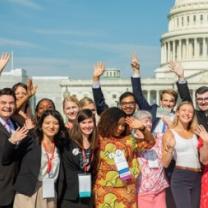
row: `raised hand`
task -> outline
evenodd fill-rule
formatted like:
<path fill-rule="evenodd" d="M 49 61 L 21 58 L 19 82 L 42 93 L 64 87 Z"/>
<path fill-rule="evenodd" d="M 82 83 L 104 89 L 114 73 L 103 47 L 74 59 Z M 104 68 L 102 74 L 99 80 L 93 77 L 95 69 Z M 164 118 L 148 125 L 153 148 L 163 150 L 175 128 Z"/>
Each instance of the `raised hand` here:
<path fill-rule="evenodd" d="M 204 127 L 203 125 L 198 125 L 196 129 L 195 130 L 195 134 L 196 134 L 202 139 L 204 143 L 208 144 L 208 133 Z"/>
<path fill-rule="evenodd" d="M 23 126 L 22 128 L 19 127 L 16 131 L 12 133 L 11 137 L 9 139 L 10 142 L 14 144 L 16 144 L 20 142 L 27 136 L 28 130 L 26 127 L 27 126 Z"/>
<path fill-rule="evenodd" d="M 30 78 L 27 82 L 27 91 L 28 97 L 32 97 L 34 94 L 35 96 L 35 94 L 37 90 L 37 85 L 33 85 L 33 83 L 31 79 Z"/>
<path fill-rule="evenodd" d="M 133 71 L 133 72 L 137 72 L 137 74 L 140 70 L 140 63 L 138 58 L 137 55 L 133 54 L 135 55 L 132 55 L 131 60 L 131 67 Z"/>
<path fill-rule="evenodd" d="M 172 62 L 169 62 L 168 66 L 170 71 L 175 73 L 178 77 L 180 79 L 184 79 L 184 70 L 181 64 L 180 63 L 171 61 Z"/>
<path fill-rule="evenodd" d="M 36 128 L 35 127 L 34 123 L 31 118 L 27 117 L 25 120 L 25 127 L 29 130 L 34 129 L 32 128 Z"/>
<path fill-rule="evenodd" d="M 142 122 L 137 119 L 136 119 L 133 117 L 127 117 L 125 120 L 125 121 L 129 126 L 131 129 L 144 129 L 144 124 L 143 126 Z"/>
<path fill-rule="evenodd" d="M 0 73 L 3 71 L 8 62 L 10 58 L 10 54 L 8 53 L 2 53 L 2 54 L 0 58 Z"/>
<path fill-rule="evenodd" d="M 102 76 L 105 71 L 105 65 L 101 62 L 97 62 L 94 66 L 93 77 L 93 81 L 97 81 L 100 80 L 100 76 Z"/>

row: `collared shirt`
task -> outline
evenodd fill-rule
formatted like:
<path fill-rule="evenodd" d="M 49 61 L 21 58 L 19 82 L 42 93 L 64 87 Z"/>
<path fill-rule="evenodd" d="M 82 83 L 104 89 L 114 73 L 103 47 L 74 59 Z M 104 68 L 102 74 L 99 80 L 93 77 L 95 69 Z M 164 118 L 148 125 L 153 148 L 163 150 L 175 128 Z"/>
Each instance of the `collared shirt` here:
<path fill-rule="evenodd" d="M 9 119 L 6 121 L 0 117 L 0 122 L 6 129 L 9 133 L 13 133 L 11 132 L 15 131 L 14 125 L 10 119 Z"/>

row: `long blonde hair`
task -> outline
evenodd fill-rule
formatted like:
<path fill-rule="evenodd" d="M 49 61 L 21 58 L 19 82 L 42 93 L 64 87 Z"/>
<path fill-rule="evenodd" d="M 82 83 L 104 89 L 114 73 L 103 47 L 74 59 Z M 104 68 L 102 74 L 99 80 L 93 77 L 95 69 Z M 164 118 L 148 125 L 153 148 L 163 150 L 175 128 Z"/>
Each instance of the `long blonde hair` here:
<path fill-rule="evenodd" d="M 194 107 L 192 103 L 193 102 L 186 101 L 182 101 L 184 102 L 181 102 L 178 106 L 176 110 L 176 114 L 178 112 L 183 105 L 191 105 L 193 109 L 194 113 L 193 111 L 193 117 L 188 126 L 188 130 L 192 131 L 193 133 L 195 129 L 198 124 L 198 123 L 194 109 Z M 179 118 L 178 120 L 178 116 L 175 116 L 174 121 L 172 123 L 171 128 L 175 128 L 178 124 Z"/>

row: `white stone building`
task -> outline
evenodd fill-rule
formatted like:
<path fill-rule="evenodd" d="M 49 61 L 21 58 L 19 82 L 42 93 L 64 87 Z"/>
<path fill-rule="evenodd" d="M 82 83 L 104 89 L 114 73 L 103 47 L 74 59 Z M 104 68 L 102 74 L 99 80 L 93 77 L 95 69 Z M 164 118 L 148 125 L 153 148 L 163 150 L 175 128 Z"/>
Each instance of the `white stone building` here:
<path fill-rule="evenodd" d="M 174 74 L 168 71 L 167 63 L 172 60 L 181 62 L 185 70 L 185 75 L 189 85 L 192 95 L 194 95 L 196 89 L 201 86 L 208 84 L 208 0 L 176 0 L 168 16 L 169 23 L 168 32 L 162 35 L 161 40 L 161 61 L 160 66 L 156 69 L 154 78 L 142 79 L 142 87 L 145 95 L 150 103 L 159 103 L 159 94 L 161 90 L 169 88 L 176 88 L 175 84 L 176 78 Z M 35 100 L 37 101 L 42 98 L 45 97 L 51 98 L 56 104 L 58 110 L 62 111 L 62 101 L 64 96 L 70 94 L 76 94 L 78 98 L 82 98 L 84 96 L 92 97 L 91 87 L 92 81 L 90 80 L 75 80 L 68 77 L 33 77 L 33 82 L 39 86 Z M 126 79 L 120 79 L 120 70 L 116 69 L 108 69 L 101 81 L 103 92 L 107 103 L 111 106 L 116 105 L 120 94 L 126 91 L 131 91 L 131 87 L 130 78 Z M 0 78 L 0 87 L 6 86 L 10 86 L 16 82 L 20 81 L 24 81 L 28 78 L 25 70 L 17 69 L 10 72 L 3 72 Z"/>

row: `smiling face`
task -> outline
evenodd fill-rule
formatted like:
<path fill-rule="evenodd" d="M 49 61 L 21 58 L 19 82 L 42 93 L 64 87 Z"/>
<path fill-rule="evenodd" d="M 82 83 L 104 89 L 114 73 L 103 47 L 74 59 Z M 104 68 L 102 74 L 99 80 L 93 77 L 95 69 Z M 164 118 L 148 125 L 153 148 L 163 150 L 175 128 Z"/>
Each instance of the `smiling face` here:
<path fill-rule="evenodd" d="M 188 124 L 192 121 L 194 114 L 194 109 L 192 105 L 190 104 L 183 104 L 178 110 L 176 113 L 177 118 L 178 116 L 178 121 L 184 124 Z"/>
<path fill-rule="evenodd" d="M 20 86 L 18 86 L 15 91 L 15 96 L 17 100 L 21 100 L 23 98 L 27 95 L 27 91 L 24 87 Z"/>
<path fill-rule="evenodd" d="M 147 130 L 151 132 L 152 126 L 152 119 L 148 117 L 143 117 L 145 118 L 141 118 L 140 120 Z"/>
<path fill-rule="evenodd" d="M 170 110 L 171 110 L 175 107 L 176 103 L 175 98 L 174 96 L 168 93 L 164 93 L 162 96 L 161 101 L 160 99 L 160 103 L 161 107 L 166 108 Z"/>
<path fill-rule="evenodd" d="M 91 136 L 90 135 L 93 131 L 95 127 L 93 118 L 89 118 L 85 119 L 79 123 L 79 125 L 82 135 L 86 136 L 87 137 Z"/>
<path fill-rule="evenodd" d="M 53 103 L 52 103 L 48 100 L 42 100 L 39 104 L 39 105 L 36 112 L 37 117 L 40 118 L 44 111 L 45 112 L 47 110 L 54 110 L 54 106 Z"/>
<path fill-rule="evenodd" d="M 136 108 L 136 103 L 134 97 L 130 95 L 131 96 L 128 96 L 122 99 L 120 103 L 121 108 L 126 114 L 130 116 L 135 112 Z"/>
<path fill-rule="evenodd" d="M 79 107 L 75 102 L 69 101 L 65 101 L 63 111 L 64 109 L 64 113 L 67 117 L 69 121 L 70 120 L 72 121 L 76 119 L 78 111 L 79 111 Z"/>
<path fill-rule="evenodd" d="M 49 115 L 45 117 L 43 121 L 42 126 L 43 135 L 49 138 L 54 138 L 55 135 L 59 132 L 59 128 L 60 128 L 59 122 L 56 118 L 51 115 Z"/>
<path fill-rule="evenodd" d="M 114 128 L 113 136 L 116 137 L 120 137 L 122 133 L 123 133 L 126 128 L 126 124 L 125 119 L 123 116 L 122 118 L 120 118 L 115 129 Z"/>
<path fill-rule="evenodd" d="M 196 101 L 198 106 L 201 111 L 208 111 L 208 92 L 207 92 L 200 94 L 196 94 Z"/>
<path fill-rule="evenodd" d="M 14 113 L 16 104 L 15 103 L 15 98 L 13 96 L 9 95 L 4 95 L 0 96 L 0 117 L 6 120 L 10 118 L 12 115 Z"/>

